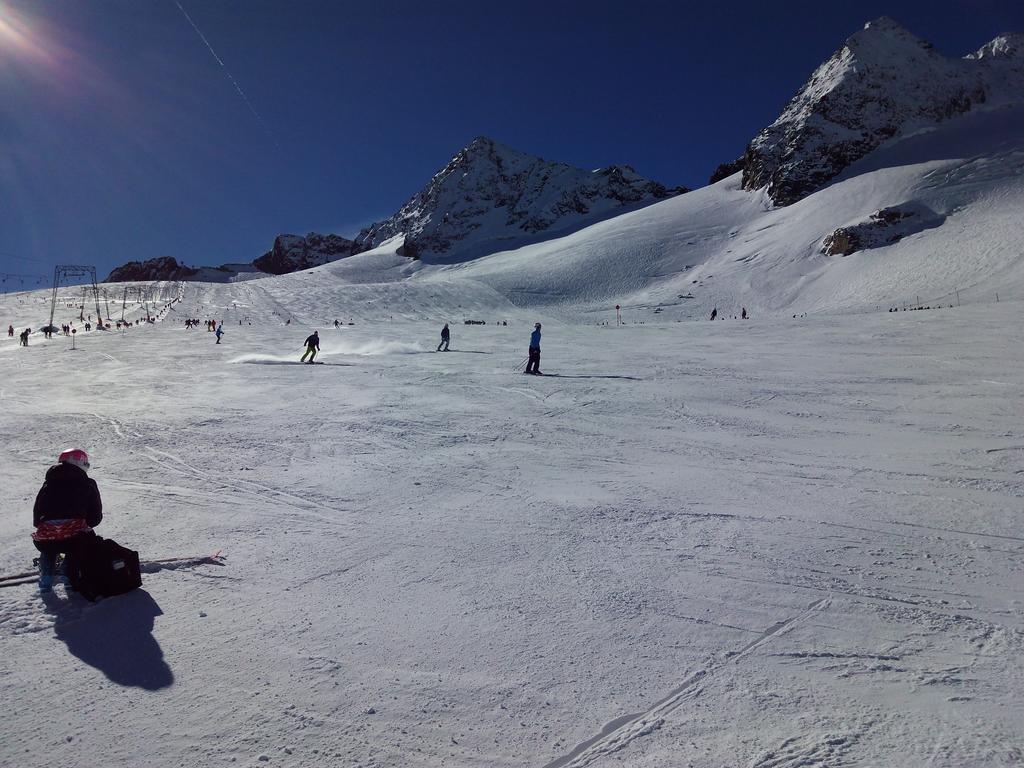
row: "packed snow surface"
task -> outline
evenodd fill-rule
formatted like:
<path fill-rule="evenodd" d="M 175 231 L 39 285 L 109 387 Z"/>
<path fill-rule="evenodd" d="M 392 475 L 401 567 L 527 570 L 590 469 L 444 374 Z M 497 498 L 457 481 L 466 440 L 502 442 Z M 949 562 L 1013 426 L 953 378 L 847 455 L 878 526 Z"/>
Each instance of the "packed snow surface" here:
<path fill-rule="evenodd" d="M 83 330 L 80 287 L 59 292 L 55 324 L 76 323 L 75 337 L 40 338 L 49 316 L 49 290 L 0 296 L 0 327 L 33 328 L 27 349 L 0 338 L 0 427 L 7 459 L 0 491 L 0 574 L 31 570 L 31 504 L 47 467 L 70 445 L 88 449 L 107 510 L 100 532 L 140 551 L 144 560 L 225 554 L 224 565 L 190 561 L 148 566 L 142 590 L 91 605 L 63 591 L 42 598 L 31 583 L 0 587 L 0 766 L 499 766 L 577 767 L 1011 766 L 1024 762 L 1024 533 L 1024 430 L 1019 413 L 1024 383 L 1019 327 L 1024 295 L 1024 108 L 1008 106 L 953 118 L 883 144 L 815 193 L 781 210 L 734 178 L 552 239 L 446 267 L 397 256 L 402 234 L 365 253 L 290 275 L 232 283 L 129 285 L 130 301 L 101 310 L 133 323 L 126 332 Z M 533 322 L 543 321 L 541 378 L 519 374 Z M 872 234 L 846 257 L 824 255 L 825 240 L 839 228 Z M 320 365 L 299 365 L 304 340 L 315 327 L 321 335 Z M 224 320 L 224 338 L 183 325 L 188 318 Z M 452 326 L 452 352 L 434 352 L 444 322 Z"/>
<path fill-rule="evenodd" d="M 5 575 L 31 567 L 30 509 L 45 470 L 65 446 L 85 446 L 106 505 L 100 532 L 140 551 L 144 559 L 225 553 L 225 566 L 191 564 L 146 573 L 142 590 L 91 605 L 58 589 L 45 599 L 30 584 L 0 589 L 0 766 L 644 766 L 995 766 L 1022 763 L 1024 482 L 1019 301 L 926 311 L 639 325 L 634 309 L 623 326 L 570 322 L 510 303 L 481 281 L 338 286 L 337 264 L 301 275 L 226 285 L 184 284 L 180 300 L 155 324 L 46 340 L 0 341 L 0 421 L 6 457 L 0 496 L 0 568 Z M 37 327 L 48 312 L 46 291 L 0 298 L 0 322 Z M 517 372 L 535 319 L 543 320 L 543 378 Z M 321 332 L 323 365 L 298 365 L 304 339 L 314 326 Z M 223 342 L 183 319 L 224 319 Z M 433 352 L 445 321 L 452 323 L 452 352 Z M 68 298 L 55 321 L 71 320 Z"/>

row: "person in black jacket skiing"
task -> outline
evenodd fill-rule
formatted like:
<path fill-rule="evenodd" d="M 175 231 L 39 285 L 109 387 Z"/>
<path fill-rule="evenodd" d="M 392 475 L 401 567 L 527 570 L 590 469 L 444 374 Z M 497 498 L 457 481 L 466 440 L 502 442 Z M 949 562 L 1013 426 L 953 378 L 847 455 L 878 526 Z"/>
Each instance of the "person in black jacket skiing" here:
<path fill-rule="evenodd" d="M 438 346 L 436 351 L 442 351 L 442 346 L 444 347 L 443 351 L 448 351 L 450 336 L 449 324 L 445 323 L 441 331 L 441 341 Z"/>
<path fill-rule="evenodd" d="M 300 362 L 306 362 L 306 357 L 309 356 L 308 364 L 313 364 L 316 355 L 319 350 L 319 340 L 318 331 L 314 331 L 305 341 L 306 349 L 305 353 L 301 357 Z"/>
<path fill-rule="evenodd" d="M 35 547 L 39 552 L 39 588 L 41 592 L 51 592 L 56 558 L 59 553 L 71 558 L 94 535 L 93 528 L 102 522 L 102 504 L 97 484 L 86 474 L 90 466 L 88 454 L 84 450 L 76 448 L 63 451 L 58 458 L 58 463 L 47 471 L 44 482 L 37 495 L 33 510 L 33 524 L 36 529 L 32 536 Z"/>

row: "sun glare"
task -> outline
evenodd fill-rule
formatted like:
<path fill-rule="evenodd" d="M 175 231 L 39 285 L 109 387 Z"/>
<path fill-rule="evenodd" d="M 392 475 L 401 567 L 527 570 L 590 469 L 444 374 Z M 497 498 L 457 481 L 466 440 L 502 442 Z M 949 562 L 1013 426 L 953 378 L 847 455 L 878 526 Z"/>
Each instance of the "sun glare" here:
<path fill-rule="evenodd" d="M 4 0 L 0 0 L 0 58 L 10 58 L 34 60 L 40 62 L 50 62 L 53 58 L 41 39 L 34 31 L 26 16 L 17 12 Z"/>

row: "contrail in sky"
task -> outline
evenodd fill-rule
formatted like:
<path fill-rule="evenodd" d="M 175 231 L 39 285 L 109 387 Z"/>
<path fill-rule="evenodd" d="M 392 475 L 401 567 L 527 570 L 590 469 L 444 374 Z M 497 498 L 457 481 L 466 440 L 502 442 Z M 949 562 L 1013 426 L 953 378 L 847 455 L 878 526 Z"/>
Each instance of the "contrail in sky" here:
<path fill-rule="evenodd" d="M 223 61 L 216 52 L 205 36 L 186 11 L 178 0 L 173 0 L 175 4 L 195 31 L 222 69 L 246 105 L 272 141 L 280 148 L 277 142 L 265 121 L 253 105 L 235 78 L 228 69 Z"/>

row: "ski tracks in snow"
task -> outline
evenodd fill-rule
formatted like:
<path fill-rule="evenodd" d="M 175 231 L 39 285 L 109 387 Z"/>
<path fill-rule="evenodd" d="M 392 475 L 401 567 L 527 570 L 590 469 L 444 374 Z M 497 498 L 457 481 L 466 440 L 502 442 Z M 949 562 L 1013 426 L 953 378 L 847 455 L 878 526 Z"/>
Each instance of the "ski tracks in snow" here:
<path fill-rule="evenodd" d="M 155 464 L 167 470 L 231 488 L 241 494 L 254 496 L 264 501 L 269 497 L 276 503 L 284 505 L 328 523 L 338 524 L 337 511 L 348 511 L 326 507 L 304 498 L 255 481 L 214 477 L 188 464 L 174 454 L 151 447 L 145 447 L 148 458 Z"/>
<path fill-rule="evenodd" d="M 349 511 L 341 508 L 328 507 L 306 498 L 255 481 L 242 479 L 229 479 L 219 475 L 214 476 L 191 465 L 173 453 L 145 445 L 143 449 L 147 458 L 157 466 L 182 476 L 200 480 L 215 484 L 220 488 L 227 487 L 242 495 L 254 496 L 264 501 L 269 497 L 277 504 L 287 506 L 327 523 L 338 524 L 337 513 Z M 94 412 L 90 414 L 98 420 L 106 423 L 120 440 L 129 444 L 136 443 L 144 439 L 144 435 L 139 431 L 114 418 Z"/>
<path fill-rule="evenodd" d="M 730 665 L 737 664 L 758 649 L 787 633 L 797 625 L 826 609 L 830 603 L 830 598 L 825 597 L 810 603 L 804 611 L 774 624 L 745 646 L 703 669 L 695 671 L 665 697 L 645 711 L 619 717 L 605 725 L 600 734 L 577 745 L 573 751 L 546 764 L 543 768 L 581 768 L 592 765 L 598 760 L 622 749 L 634 741 L 660 729 L 670 714 L 685 703 L 699 697 L 707 677 L 720 673 Z M 774 768 L 823 765 L 819 762 L 756 762 L 751 768 Z M 815 752 L 820 751 L 818 742 L 809 747 Z M 827 754 L 831 754 L 829 745 L 825 744 Z M 788 740 L 787 745 L 798 740 Z"/>
<path fill-rule="evenodd" d="M 814 733 L 788 738 L 779 746 L 760 755 L 749 764 L 749 768 L 828 768 L 837 765 L 837 761 L 858 739 L 863 731 L 854 731 L 841 734 L 824 734 Z"/>

